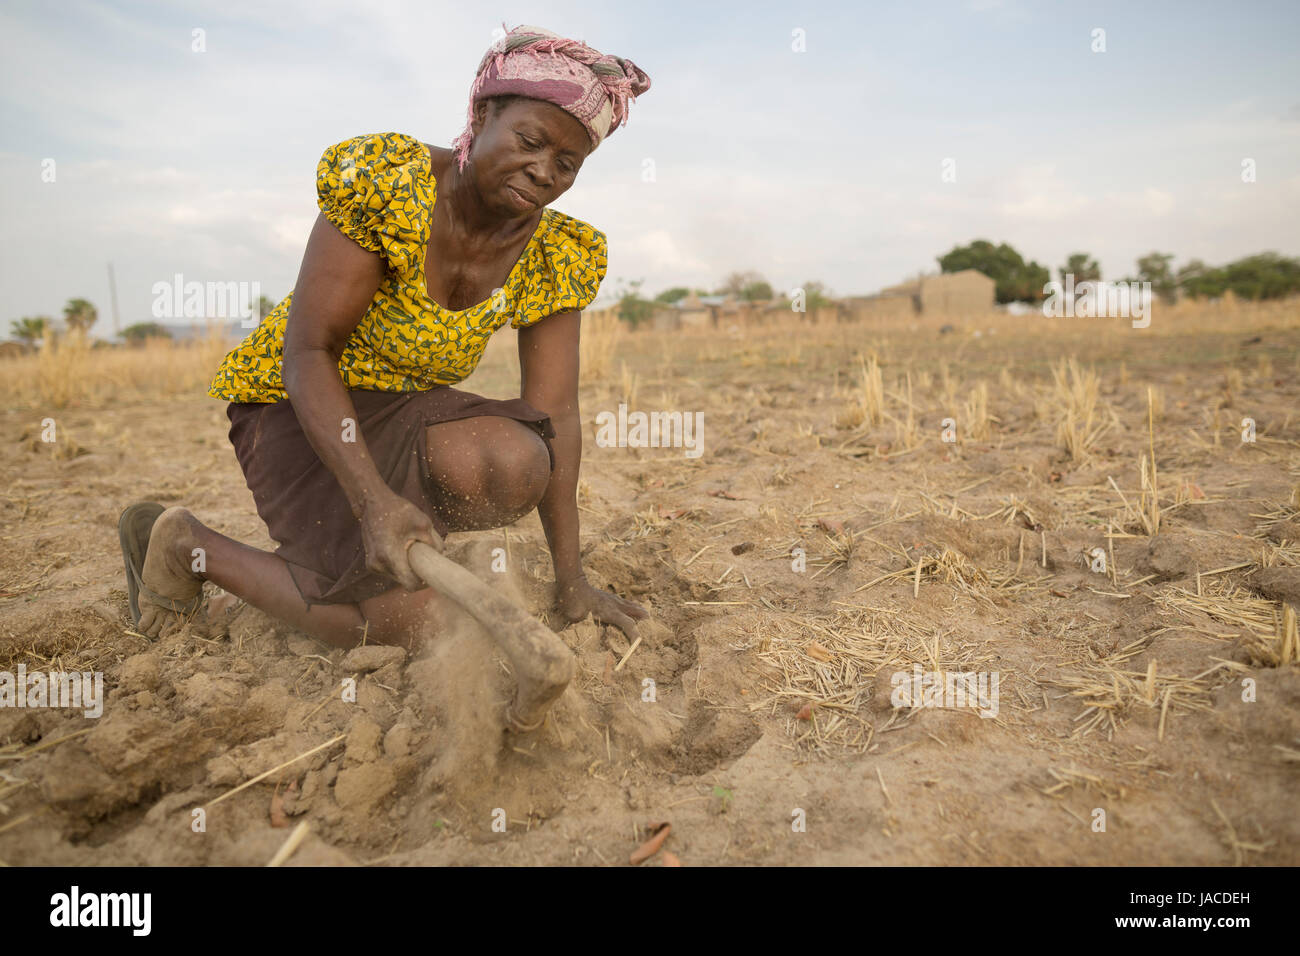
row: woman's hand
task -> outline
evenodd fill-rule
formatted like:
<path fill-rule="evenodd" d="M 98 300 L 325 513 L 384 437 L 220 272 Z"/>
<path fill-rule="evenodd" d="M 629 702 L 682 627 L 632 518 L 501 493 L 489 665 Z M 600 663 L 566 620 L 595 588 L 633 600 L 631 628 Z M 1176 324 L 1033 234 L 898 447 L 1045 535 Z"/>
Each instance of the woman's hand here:
<path fill-rule="evenodd" d="M 411 567 L 407 550 L 413 542 L 420 541 L 441 552 L 444 546 L 443 541 L 428 516 L 410 501 L 389 489 L 366 501 L 360 517 L 367 569 L 389 575 L 408 591 L 420 590 L 428 586 Z"/>
<path fill-rule="evenodd" d="M 566 623 L 575 623 L 584 619 L 589 612 L 597 622 L 618 626 L 630 640 L 635 640 L 637 635 L 636 620 L 648 618 L 648 611 L 640 605 L 622 598 L 608 591 L 598 589 L 589 584 L 584 576 L 556 586 L 558 612 Z"/>

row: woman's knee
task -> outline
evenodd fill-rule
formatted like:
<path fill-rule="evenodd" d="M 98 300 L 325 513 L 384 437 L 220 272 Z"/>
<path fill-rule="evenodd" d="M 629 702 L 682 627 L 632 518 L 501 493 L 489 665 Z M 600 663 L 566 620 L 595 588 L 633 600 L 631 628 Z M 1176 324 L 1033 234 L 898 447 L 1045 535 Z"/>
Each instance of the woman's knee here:
<path fill-rule="evenodd" d="M 473 419 L 431 426 L 428 438 L 430 477 L 449 495 L 460 500 L 487 503 L 513 513 L 525 513 L 534 507 L 544 494 L 550 479 L 550 456 L 545 440 L 529 427 L 511 419 L 495 417 L 481 417 Z"/>
<path fill-rule="evenodd" d="M 515 440 L 493 446 L 488 451 L 489 461 L 488 472 L 492 488 L 507 511 L 520 514 L 526 513 L 536 507 L 545 493 L 551 477 L 550 458 L 546 443 L 538 434 L 525 426 L 514 423 L 518 426 Z"/>

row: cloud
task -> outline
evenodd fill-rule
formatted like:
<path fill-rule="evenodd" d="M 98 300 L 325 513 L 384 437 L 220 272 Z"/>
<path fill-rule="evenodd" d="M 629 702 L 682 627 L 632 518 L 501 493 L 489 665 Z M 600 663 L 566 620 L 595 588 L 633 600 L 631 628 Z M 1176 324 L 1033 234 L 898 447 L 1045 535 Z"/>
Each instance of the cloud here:
<path fill-rule="evenodd" d="M 1059 174 L 1055 165 L 1049 163 L 1025 166 L 1014 170 L 1000 186 L 998 208 L 1001 215 L 1007 218 L 1061 223 L 1085 214 L 1092 201 L 1074 186 L 1073 180 Z"/>
<path fill-rule="evenodd" d="M 1167 215 L 1176 207 L 1176 200 L 1173 194 L 1166 191 L 1148 187 L 1142 194 L 1147 208 L 1152 215 L 1159 216 Z"/>
<path fill-rule="evenodd" d="M 697 281 L 709 278 L 710 267 L 707 260 L 686 254 L 682 249 L 677 238 L 669 230 L 657 229 L 634 238 L 619 251 L 619 256 L 624 257 L 651 271 L 665 275 L 679 274 Z"/>

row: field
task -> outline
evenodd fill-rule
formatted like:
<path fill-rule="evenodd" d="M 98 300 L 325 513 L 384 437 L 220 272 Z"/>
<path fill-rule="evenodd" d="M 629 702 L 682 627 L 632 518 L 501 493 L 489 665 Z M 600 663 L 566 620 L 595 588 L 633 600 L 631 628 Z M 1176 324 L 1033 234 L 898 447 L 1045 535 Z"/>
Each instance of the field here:
<path fill-rule="evenodd" d="M 270 548 L 226 437 L 225 406 L 202 395 L 224 343 L 114 351 L 71 348 L 0 362 L 0 438 L 5 444 L 0 526 L 0 671 L 103 671 L 107 698 L 100 718 L 57 709 L 0 709 L 0 860 L 7 864 L 267 864 L 293 835 L 287 864 L 621 864 L 666 821 L 663 849 L 643 864 L 1300 864 L 1300 640 L 1300 303 L 1158 307 L 1148 330 L 1114 319 L 1045 319 L 1040 316 L 935 317 L 886 325 L 786 323 L 749 329 L 636 333 L 592 321 L 584 345 L 583 551 L 590 579 L 645 604 L 662 625 L 632 649 L 617 631 L 585 623 L 563 630 L 579 673 L 541 731 L 514 738 L 500 732 L 511 679 L 483 634 L 465 620 L 442 621 L 421 652 L 330 650 L 246 607 L 217 622 L 191 622 L 154 643 L 131 632 L 116 530 L 119 511 L 136 499 L 183 505 L 223 533 Z M 448 553 L 544 616 L 550 558 L 535 514 L 504 530 L 449 538 Z M 704 450 L 597 446 L 595 416 L 623 403 L 632 410 L 702 412 Z M 974 673 L 995 696 L 976 706 L 909 706 L 953 701 L 909 697 L 913 674 Z M 517 392 L 517 364 L 507 329 L 464 388 L 504 398 Z M 506 574 L 490 569 L 496 547 L 507 552 Z"/>

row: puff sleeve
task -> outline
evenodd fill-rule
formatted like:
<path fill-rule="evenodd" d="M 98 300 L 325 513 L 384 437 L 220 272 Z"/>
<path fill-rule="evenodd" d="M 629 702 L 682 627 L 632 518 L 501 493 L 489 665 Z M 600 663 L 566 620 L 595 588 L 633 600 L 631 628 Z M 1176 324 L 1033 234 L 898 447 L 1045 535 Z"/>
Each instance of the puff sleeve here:
<path fill-rule="evenodd" d="M 423 199 L 421 173 L 428 160 L 427 151 L 421 142 L 403 134 L 383 133 L 355 137 L 325 149 L 317 168 L 318 207 L 330 222 L 368 251 L 381 253 L 399 268 L 412 260 L 418 241 L 421 203 Z"/>
<path fill-rule="evenodd" d="M 553 210 L 551 222 L 539 245 L 538 261 L 529 276 L 523 299 L 510 326 L 517 329 L 529 326 L 555 313 L 585 309 L 595 298 L 607 271 L 607 243 L 605 234 L 586 223 Z"/>

